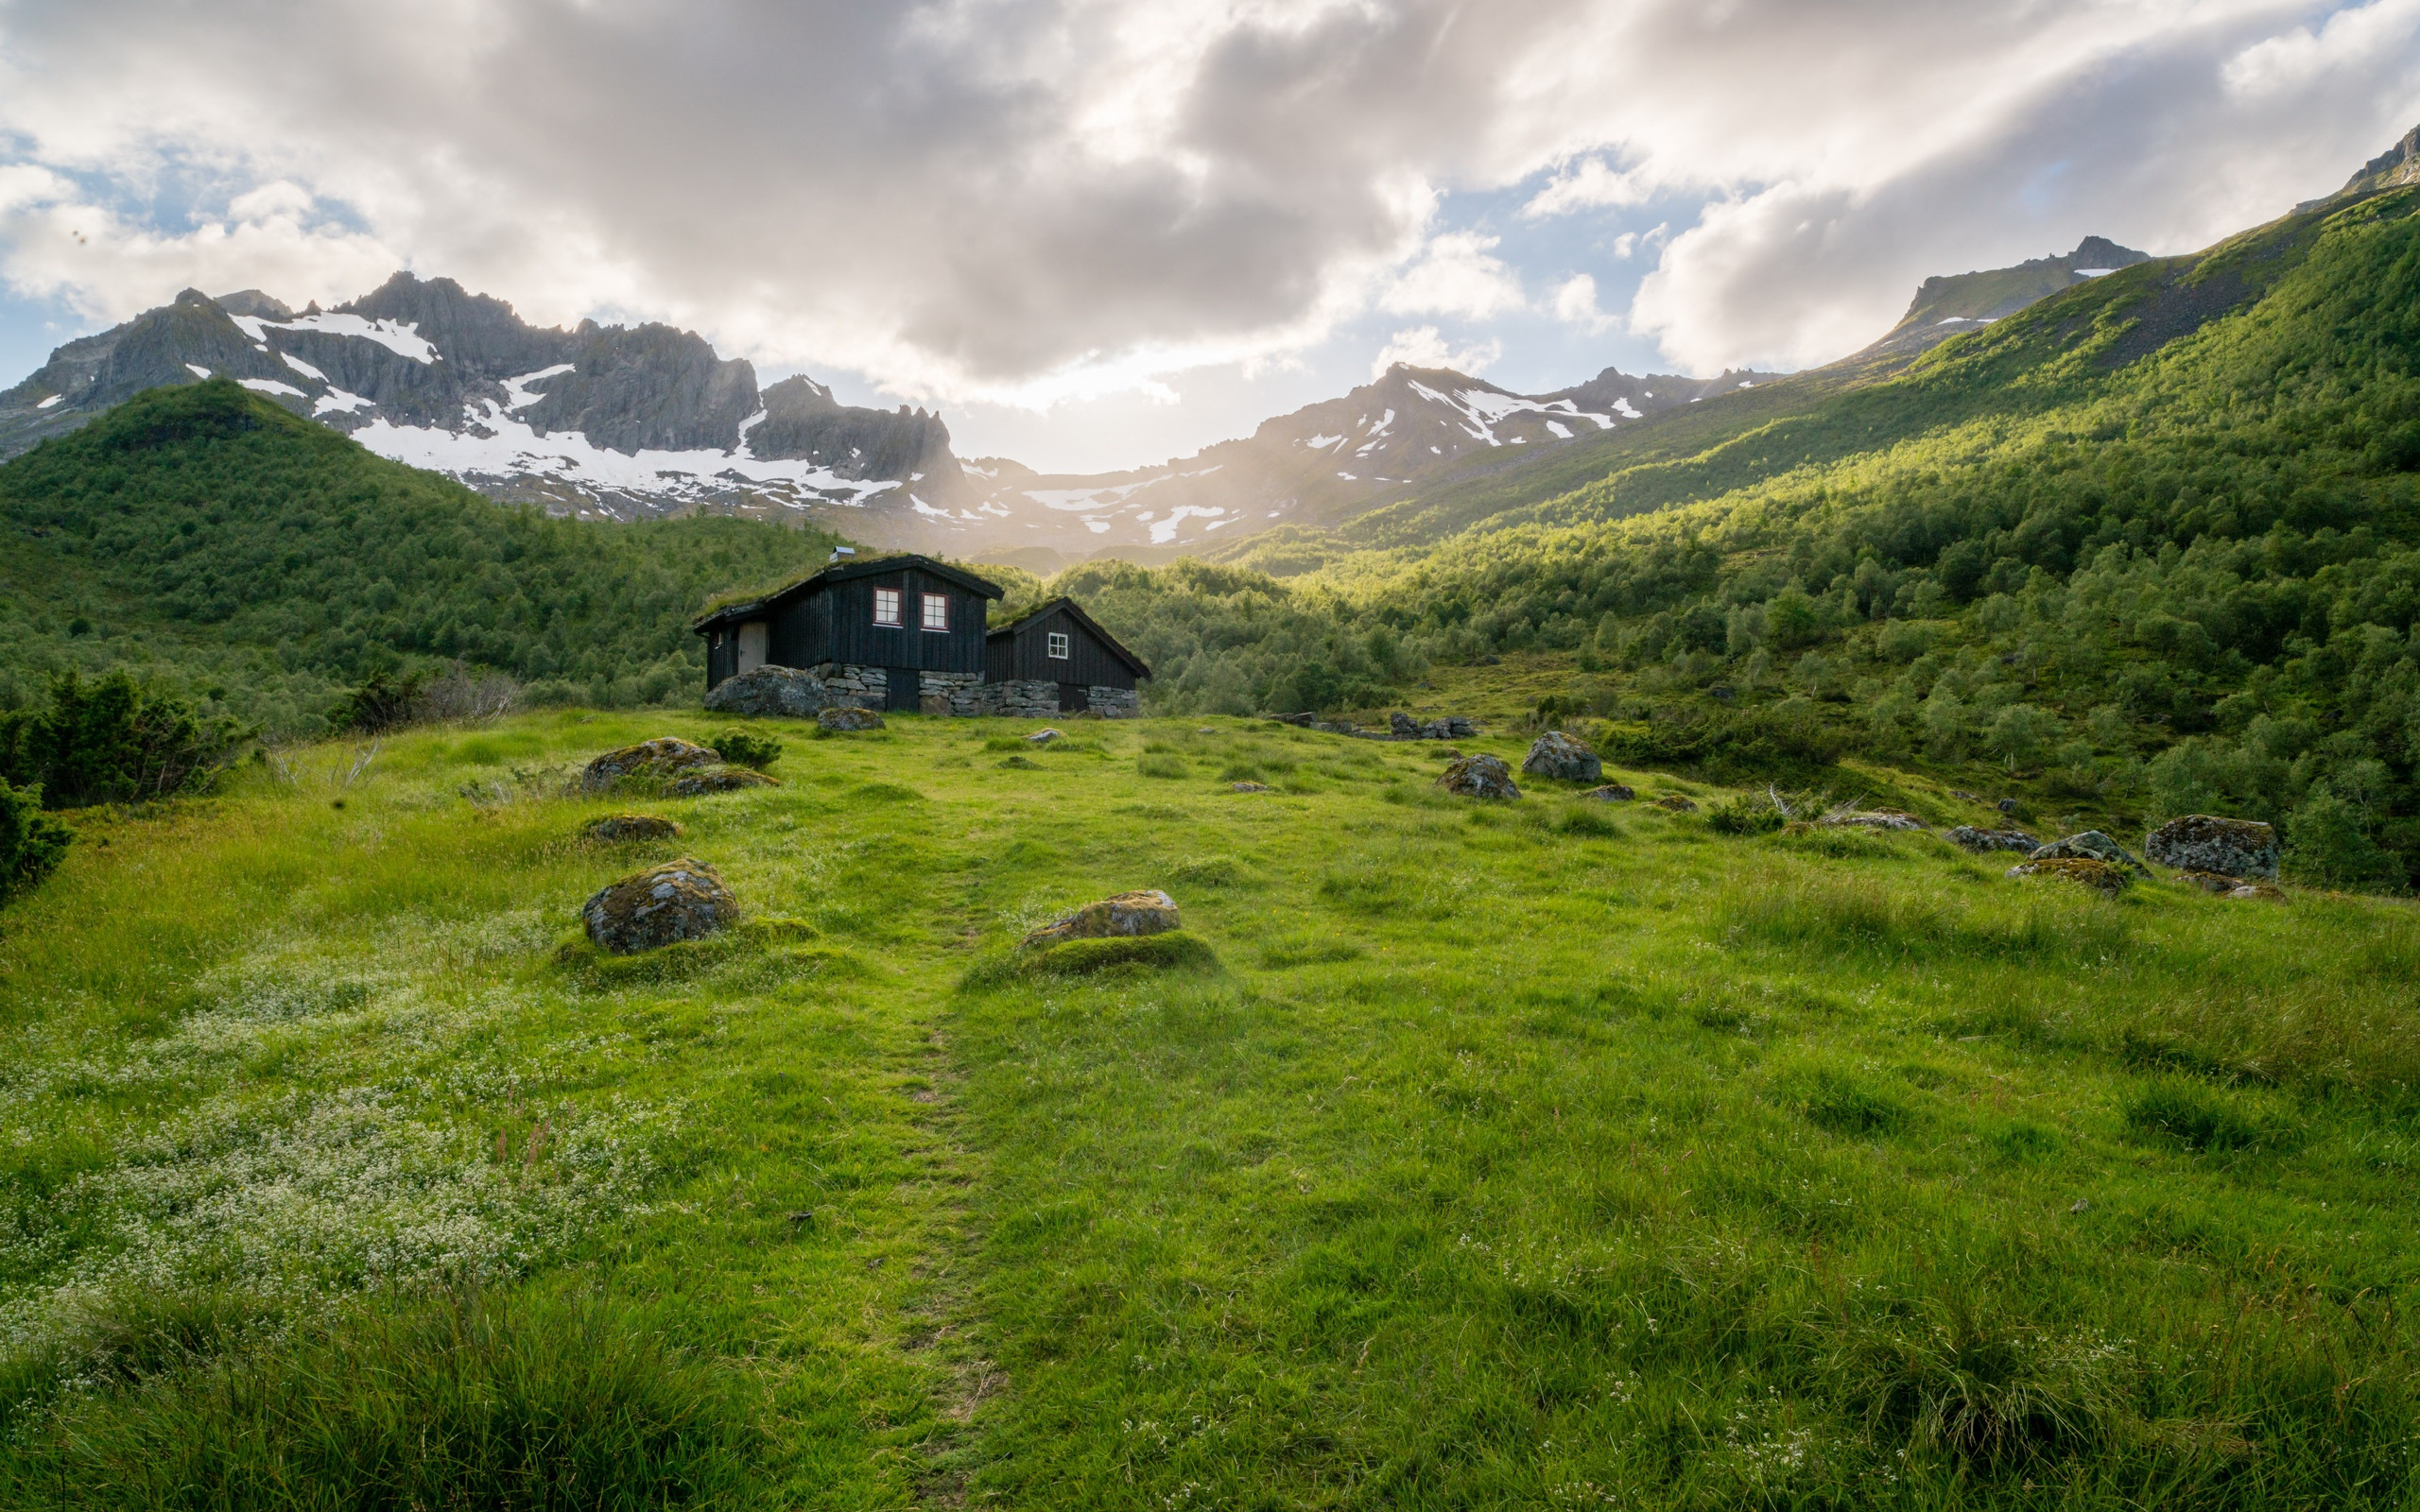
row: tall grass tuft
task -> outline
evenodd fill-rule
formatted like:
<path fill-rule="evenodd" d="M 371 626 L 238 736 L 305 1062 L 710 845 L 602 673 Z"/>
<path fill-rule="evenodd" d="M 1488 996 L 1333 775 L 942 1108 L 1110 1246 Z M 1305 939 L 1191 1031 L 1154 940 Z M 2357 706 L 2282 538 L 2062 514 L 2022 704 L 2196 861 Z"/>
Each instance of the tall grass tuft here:
<path fill-rule="evenodd" d="M 225 1319 L 188 1309 L 154 1309 L 100 1331 L 95 1358 L 106 1366 L 0 1445 L 0 1506 L 199 1507 L 288 1512 L 308 1508 L 625 1509 L 733 1504 L 741 1494 L 755 1435 L 726 1377 L 671 1349 L 627 1312 L 596 1298 L 473 1294 L 350 1309 L 306 1332 L 252 1343 L 227 1335 Z"/>

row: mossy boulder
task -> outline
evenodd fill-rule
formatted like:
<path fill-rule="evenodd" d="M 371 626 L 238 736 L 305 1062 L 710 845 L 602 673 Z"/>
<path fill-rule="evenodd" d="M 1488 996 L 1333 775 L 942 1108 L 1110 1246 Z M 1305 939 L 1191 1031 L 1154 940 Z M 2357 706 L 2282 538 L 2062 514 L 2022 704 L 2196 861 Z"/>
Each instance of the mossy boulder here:
<path fill-rule="evenodd" d="M 670 782 L 666 790 L 674 797 L 691 798 L 752 788 L 781 786 L 780 781 L 763 773 L 737 766 L 717 766 L 684 772 Z"/>
<path fill-rule="evenodd" d="M 626 877 L 600 889 L 582 905 L 582 919 L 591 942 L 613 954 L 630 954 L 685 941 L 710 937 L 739 921 L 737 900 L 712 867 L 686 856 Z"/>
<path fill-rule="evenodd" d="M 605 791 L 625 781 L 666 782 L 690 771 L 721 765 L 723 758 L 712 748 L 674 737 L 660 737 L 608 752 L 591 761 L 581 773 L 580 787 L 590 793 Z"/>
<path fill-rule="evenodd" d="M 1695 814 L 1700 806 L 1693 800 L 1682 795 L 1666 795 L 1651 800 L 1651 806 L 1678 814 Z"/>
<path fill-rule="evenodd" d="M 1989 853 L 1998 851 L 2014 851 L 2031 856 L 2043 843 L 2035 836 L 2014 830 L 1999 831 L 1980 829 L 1961 824 L 1945 833 L 1945 838 L 1962 849 L 1975 853 Z"/>
<path fill-rule="evenodd" d="M 2274 879 L 2279 866 L 2279 849 L 2274 829 L 2266 823 L 2196 814 L 2172 819 L 2147 834 L 2145 854 L 2151 861 L 2189 870 L 2236 878 Z"/>
<path fill-rule="evenodd" d="M 1182 927 L 1178 908 L 1171 896 L 1155 888 L 1121 894 L 1087 904 L 1050 924 L 1030 932 L 1022 943 L 1027 947 L 1044 947 L 1068 940 L 1140 936 L 1173 931 Z"/>
<path fill-rule="evenodd" d="M 2103 832 L 2087 831 L 2050 842 L 2033 850 L 2030 859 L 2035 862 L 2072 860 L 2089 860 L 2122 868 L 2136 874 L 2148 875 L 2148 868 Z"/>
<path fill-rule="evenodd" d="M 1634 800 L 1636 797 L 1635 791 L 1628 785 L 1617 783 L 1609 783 L 1591 789 L 1581 795 L 1582 799 L 1604 802 L 1626 802 Z"/>
<path fill-rule="evenodd" d="M 838 733 L 853 732 L 885 728 L 885 722 L 880 714 L 871 710 L 855 707 L 838 706 L 822 709 L 816 716 L 819 730 Z"/>
<path fill-rule="evenodd" d="M 1478 754 L 1460 758 L 1449 765 L 1436 782 L 1436 786 L 1451 794 L 1487 799 L 1518 799 L 1522 796 L 1506 763 L 1492 754 Z"/>
<path fill-rule="evenodd" d="M 639 814 L 616 814 L 599 819 L 589 825 L 584 833 L 586 839 L 601 844 L 617 844 L 674 838 L 683 833 L 681 825 L 658 816 Z"/>

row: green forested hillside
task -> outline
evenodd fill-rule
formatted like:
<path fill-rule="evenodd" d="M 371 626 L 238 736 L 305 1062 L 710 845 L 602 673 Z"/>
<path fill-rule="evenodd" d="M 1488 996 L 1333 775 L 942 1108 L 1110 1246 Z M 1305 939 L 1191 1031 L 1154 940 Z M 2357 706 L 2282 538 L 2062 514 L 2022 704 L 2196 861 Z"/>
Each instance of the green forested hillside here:
<path fill-rule="evenodd" d="M 145 392 L 87 427 L 0 466 L 0 707 L 24 703 L 52 671 L 127 665 L 197 694 L 211 694 L 239 715 L 275 730 L 310 730 L 347 685 L 380 668 L 455 659 L 515 675 L 544 696 L 608 704 L 652 700 L 696 687 L 703 665 L 685 620 L 707 591 L 821 559 L 830 538 L 737 519 L 694 518 L 621 526 L 559 519 L 493 503 L 448 480 L 386 460 L 230 383 L 216 382 Z"/>

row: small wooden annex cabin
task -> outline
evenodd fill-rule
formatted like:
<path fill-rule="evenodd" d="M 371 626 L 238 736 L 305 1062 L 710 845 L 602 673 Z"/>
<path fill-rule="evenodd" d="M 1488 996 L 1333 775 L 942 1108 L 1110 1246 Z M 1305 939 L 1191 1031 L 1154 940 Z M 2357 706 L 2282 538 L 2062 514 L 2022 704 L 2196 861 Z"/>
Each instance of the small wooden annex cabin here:
<path fill-rule="evenodd" d="M 1029 696 L 1041 693 L 1035 684 L 1049 683 L 1055 686 L 1057 712 L 1077 713 L 1100 705 L 1103 713 L 1133 713 L 1139 705 L 1139 681 L 1151 676 L 1147 665 L 1094 621 L 1072 598 L 1061 596 L 988 633 L 986 648 L 986 678 L 992 685 L 1030 689 Z"/>
<path fill-rule="evenodd" d="M 915 712 L 927 693 L 947 696 L 981 684 L 985 675 L 985 602 L 1004 596 L 998 585 L 919 554 L 837 563 L 761 599 L 723 607 L 700 618 L 692 627 L 708 641 L 708 693 L 735 676 L 767 665 L 816 672 L 868 695 L 863 701 L 892 710 Z"/>

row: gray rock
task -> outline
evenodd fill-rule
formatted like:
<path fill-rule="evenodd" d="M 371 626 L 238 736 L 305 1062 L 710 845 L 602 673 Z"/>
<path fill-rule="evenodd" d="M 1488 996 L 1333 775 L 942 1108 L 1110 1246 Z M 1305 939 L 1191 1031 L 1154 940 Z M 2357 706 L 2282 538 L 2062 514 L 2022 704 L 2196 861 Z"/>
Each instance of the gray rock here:
<path fill-rule="evenodd" d="M 1036 747 L 1046 747 L 1063 738 L 1063 732 L 1054 728 L 1046 728 L 1026 735 L 1024 739 L 1027 745 Z"/>
<path fill-rule="evenodd" d="M 1150 936 L 1181 928 L 1178 907 L 1170 896 L 1155 888 L 1130 892 L 1087 904 L 1063 919 L 1029 933 L 1022 943 L 1027 946 L 1047 945 L 1069 939 Z"/>
<path fill-rule="evenodd" d="M 885 722 L 880 714 L 866 709 L 851 707 L 827 707 L 817 714 L 818 727 L 826 731 L 848 732 L 885 728 Z"/>
<path fill-rule="evenodd" d="M 1530 775 L 1560 781 L 1594 782 L 1600 782 L 1603 774 L 1599 758 L 1588 747 L 1559 730 L 1548 730 L 1533 742 L 1522 765 L 1522 771 Z"/>
<path fill-rule="evenodd" d="M 713 868 L 692 858 L 682 858 L 617 881 L 590 897 L 581 911 L 588 937 L 600 948 L 620 955 L 714 935 L 738 921 L 736 900 Z"/>
<path fill-rule="evenodd" d="M 2268 880 L 2275 878 L 2280 858 L 2274 829 L 2266 823 L 2200 815 L 2174 818 L 2148 834 L 2145 852 L 2150 860 L 2180 868 L 2231 877 Z"/>
<path fill-rule="evenodd" d="M 2034 861 L 2070 860 L 2090 860 L 2125 868 L 2147 874 L 2148 870 L 2139 860 L 2125 850 L 2103 832 L 2090 831 L 2065 837 L 2037 848 L 2029 858 Z"/>
<path fill-rule="evenodd" d="M 1274 790 L 1268 784 L 1247 781 L 1239 781 L 1230 783 L 1230 790 L 1238 793 L 1263 793 Z"/>
<path fill-rule="evenodd" d="M 603 791 L 626 780 L 667 781 L 686 771 L 721 765 L 721 756 L 712 749 L 674 737 L 661 737 L 612 751 L 592 760 L 582 771 L 580 788 L 591 793 Z"/>
<path fill-rule="evenodd" d="M 1501 759 L 1486 753 L 1461 758 L 1451 763 L 1434 784 L 1448 793 L 1487 799 L 1519 799 L 1522 795 L 1512 780 L 1510 768 Z"/>
<path fill-rule="evenodd" d="M 2005 875 L 2012 880 L 2031 877 L 2052 877 L 2075 883 L 2109 896 L 2116 896 L 2132 884 L 2135 874 L 2124 865 L 2083 855 L 2043 858 L 2037 857 L 2010 868 Z"/>
<path fill-rule="evenodd" d="M 1584 799 L 1609 802 L 1625 802 L 1634 800 L 1636 796 L 1634 790 L 1625 784 L 1610 783 L 1592 789 L 1580 796 Z"/>
<path fill-rule="evenodd" d="M 1978 853 L 1999 851 L 2015 851 L 2030 855 L 2041 848 L 2042 842 L 2034 836 L 2016 831 L 1990 831 L 1961 825 L 1947 832 L 1945 838 L 1962 849 Z"/>
<path fill-rule="evenodd" d="M 735 714 L 804 718 L 814 716 L 838 701 L 822 679 L 804 670 L 766 664 L 726 679 L 706 695 L 705 707 L 712 712 Z"/>
<path fill-rule="evenodd" d="M 1817 822 L 1832 826 L 1903 832 L 1924 831 L 1927 827 L 1919 817 L 1902 811 L 1884 810 L 1880 811 L 1856 811 L 1825 815 Z"/>

